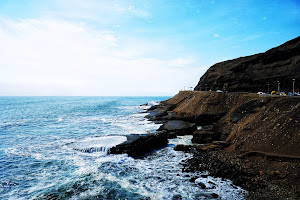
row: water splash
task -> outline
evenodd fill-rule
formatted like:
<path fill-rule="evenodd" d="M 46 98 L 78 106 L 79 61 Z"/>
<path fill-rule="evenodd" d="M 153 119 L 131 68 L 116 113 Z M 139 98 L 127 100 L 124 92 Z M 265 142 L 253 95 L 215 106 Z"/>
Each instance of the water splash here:
<path fill-rule="evenodd" d="M 124 136 L 106 136 L 102 137 L 91 137 L 83 139 L 82 139 L 66 145 L 74 150 L 79 151 L 84 153 L 88 153 L 101 152 L 105 154 L 106 154 L 109 152 L 110 148 L 126 141 L 128 139 Z"/>

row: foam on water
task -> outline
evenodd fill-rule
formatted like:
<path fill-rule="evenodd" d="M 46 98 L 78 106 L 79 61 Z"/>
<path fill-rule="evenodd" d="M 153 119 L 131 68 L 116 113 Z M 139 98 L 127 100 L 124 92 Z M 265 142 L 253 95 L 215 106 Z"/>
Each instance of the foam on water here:
<path fill-rule="evenodd" d="M 112 128 L 117 128 L 115 127 L 122 128 L 119 130 L 125 134 L 143 134 L 153 132 L 157 130 L 161 125 L 162 124 L 155 124 L 144 117 L 149 114 L 145 113 L 137 113 L 135 114 L 119 116 L 116 118 L 102 118 L 101 120 L 106 123 L 106 125 L 110 126 Z M 105 129 L 104 132 L 106 132 Z M 121 132 L 116 132 L 119 133 Z"/>
<path fill-rule="evenodd" d="M 106 136 L 102 137 L 91 137 L 76 141 L 69 144 L 67 144 L 67 146 L 77 151 L 88 153 L 98 152 L 102 152 L 106 154 L 107 154 L 110 148 L 117 145 L 122 143 L 126 141 L 128 139 L 124 136 Z"/>
<path fill-rule="evenodd" d="M 80 175 L 94 173 L 93 181 L 106 180 L 129 192 L 153 199 L 172 199 L 175 195 L 179 195 L 184 199 L 212 198 L 209 194 L 214 193 L 219 195 L 221 199 L 243 199 L 244 197 L 245 191 L 238 187 L 233 186 L 231 181 L 211 177 L 198 179 L 194 182 L 190 182 L 190 178 L 201 174 L 188 173 L 182 174 L 182 166 L 179 162 L 191 157 L 191 155 L 183 152 L 175 152 L 172 147 L 167 147 L 156 152 L 143 159 L 133 159 L 124 155 L 110 155 L 104 158 L 95 159 L 95 162 L 100 166 L 98 169 L 92 168 L 87 168 L 83 162 L 79 163 L 83 170 L 80 170 Z M 170 140 L 170 144 L 183 144 L 191 138 L 191 136 L 182 136 L 181 139 L 174 139 Z M 200 181 L 207 185 L 207 189 L 202 189 L 196 184 Z M 91 193 L 90 191 L 86 194 L 81 194 L 81 198 L 85 196 L 87 198 Z M 72 199 L 80 199 L 80 198 L 73 196 Z M 213 183 L 212 187 L 208 186 Z M 94 189 L 99 192 L 95 187 Z"/>

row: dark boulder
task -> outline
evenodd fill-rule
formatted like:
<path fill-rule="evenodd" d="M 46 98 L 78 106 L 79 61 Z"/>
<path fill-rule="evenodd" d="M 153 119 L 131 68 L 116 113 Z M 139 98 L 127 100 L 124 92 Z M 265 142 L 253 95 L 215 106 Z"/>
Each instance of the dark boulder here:
<path fill-rule="evenodd" d="M 168 143 L 167 137 L 167 133 L 163 131 L 157 131 L 157 132 L 149 134 L 141 135 L 132 135 L 126 136 L 128 140 L 127 141 L 116 146 L 111 148 L 110 151 L 111 154 L 121 154 L 125 153 L 132 157 L 136 158 L 137 157 L 142 156 L 146 153 L 148 153 L 154 150 L 155 149 L 161 148 L 167 145 Z"/>
<path fill-rule="evenodd" d="M 178 194 L 177 194 L 173 196 L 172 199 L 173 200 L 182 200 L 182 196 Z"/>
<path fill-rule="evenodd" d="M 201 188 L 202 189 L 206 189 L 206 185 L 204 183 L 200 182 L 198 183 L 197 183 Z"/>
<path fill-rule="evenodd" d="M 175 146 L 174 150 L 177 151 L 181 151 L 188 152 L 194 148 L 193 145 L 187 145 L 179 144 Z"/>
<path fill-rule="evenodd" d="M 194 183 L 196 179 L 200 178 L 196 176 L 191 178 L 190 179 L 189 181 L 193 183 Z"/>
<path fill-rule="evenodd" d="M 164 121 L 172 119 L 174 117 L 171 115 L 169 115 L 169 112 L 173 105 L 168 105 L 162 102 L 159 103 L 161 104 L 150 107 L 147 111 L 147 113 L 150 113 L 145 117 L 151 120 L 159 123 L 160 122 L 164 122 Z"/>
<path fill-rule="evenodd" d="M 214 193 L 211 194 L 212 198 L 218 198 L 220 196 L 218 194 Z"/>

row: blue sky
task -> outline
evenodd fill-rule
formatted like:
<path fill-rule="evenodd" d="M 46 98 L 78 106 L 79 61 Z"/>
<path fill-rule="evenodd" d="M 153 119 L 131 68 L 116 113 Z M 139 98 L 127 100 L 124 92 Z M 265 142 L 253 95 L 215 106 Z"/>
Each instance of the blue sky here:
<path fill-rule="evenodd" d="M 211 65 L 221 61 L 262 52 L 281 44 L 300 35 L 300 3 L 296 0 L 279 1 L 245 0 L 144 0 L 137 1 L 112 0 L 0 0 L 0 95 L 104 95 L 124 96 L 133 95 L 174 95 L 181 89 L 196 85 L 199 79 Z"/>

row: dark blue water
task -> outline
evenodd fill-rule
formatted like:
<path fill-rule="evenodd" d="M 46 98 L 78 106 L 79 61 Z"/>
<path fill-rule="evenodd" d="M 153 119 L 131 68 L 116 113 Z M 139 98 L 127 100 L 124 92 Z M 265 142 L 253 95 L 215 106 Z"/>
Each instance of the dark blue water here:
<path fill-rule="evenodd" d="M 122 135 L 131 134 L 143 134 L 154 131 L 160 126 L 145 119 L 143 111 L 148 106 L 138 106 L 150 102 L 155 102 L 167 99 L 167 97 L 0 97 L 0 199 L 171 199 L 178 194 L 184 199 L 194 199 L 209 198 L 212 192 L 219 194 L 221 199 L 243 198 L 243 190 L 232 186 L 230 181 L 224 181 L 211 177 L 196 180 L 206 183 L 209 189 L 204 190 L 199 188 L 196 183 L 189 181 L 191 174 L 182 174 L 180 162 L 192 156 L 182 152 L 174 152 L 173 145 L 180 143 L 190 143 L 190 136 L 170 140 L 169 146 L 154 153 L 142 159 L 134 159 L 125 155 L 108 155 L 107 152 L 111 146 L 118 144 L 127 139 Z M 87 153 L 86 149 L 94 149 L 94 152 Z M 214 182 L 211 186 L 209 181 Z"/>

